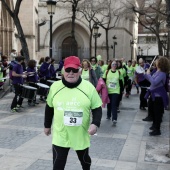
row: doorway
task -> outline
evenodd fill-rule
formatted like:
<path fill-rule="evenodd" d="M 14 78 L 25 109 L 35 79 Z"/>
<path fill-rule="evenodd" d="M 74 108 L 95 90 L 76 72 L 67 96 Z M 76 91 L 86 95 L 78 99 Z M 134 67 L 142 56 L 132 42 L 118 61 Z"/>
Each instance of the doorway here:
<path fill-rule="evenodd" d="M 63 40 L 62 47 L 62 57 L 67 57 L 72 55 L 77 56 L 78 51 L 78 47 L 77 42 L 75 39 L 74 51 L 74 55 L 73 52 L 73 48 L 72 41 L 73 43 L 72 38 L 71 36 L 69 37 L 68 37 Z"/>

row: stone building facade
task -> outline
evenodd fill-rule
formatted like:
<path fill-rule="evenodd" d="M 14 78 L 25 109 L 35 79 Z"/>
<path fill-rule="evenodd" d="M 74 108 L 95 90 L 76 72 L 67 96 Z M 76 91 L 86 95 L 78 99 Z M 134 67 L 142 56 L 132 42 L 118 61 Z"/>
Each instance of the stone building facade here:
<path fill-rule="evenodd" d="M 4 55 L 9 55 L 10 52 L 13 47 L 13 35 L 15 28 L 13 21 L 9 14 L 6 10 L 7 9 L 3 8 L 1 2 L 0 3 L 0 47 L 2 47 L 2 51 Z M 13 9 L 13 1 L 7 0 L 7 3 L 10 8 Z"/>
<path fill-rule="evenodd" d="M 50 25 L 49 20 L 50 18 L 47 12 L 46 2 L 39 0 L 22 0 L 19 15 L 20 21 L 23 28 L 28 46 L 30 57 L 38 60 L 42 57 L 49 56 Z M 117 26 L 109 31 L 109 59 L 113 59 L 113 49 L 111 49 L 111 45 L 113 45 L 113 41 L 112 37 L 115 36 L 117 37 L 117 44 L 115 47 L 115 54 L 116 58 L 120 58 L 125 57 L 127 61 L 130 57 L 135 58 L 137 51 L 136 43 L 138 31 L 138 27 L 137 23 L 135 23 L 132 15 L 128 15 L 120 18 Z M 71 34 L 71 13 L 69 8 L 63 5 L 59 5 L 57 2 L 56 8 L 55 15 L 53 15 L 52 36 L 53 48 L 53 59 L 54 57 L 58 62 L 64 54 L 68 51 L 62 49 L 69 47 Z M 21 46 L 18 37 L 17 31 L 12 20 L 6 10 L 3 8 L 1 2 L 0 4 L 1 21 L 0 26 L 0 44 L 3 48 L 3 53 L 9 54 L 11 49 L 15 49 L 20 52 Z M 90 58 L 89 51 L 89 41 L 90 33 L 87 21 L 79 14 L 77 14 L 75 29 L 75 36 L 77 44 L 77 55 L 81 58 Z M 101 28 L 99 28 L 99 32 L 101 35 L 97 40 L 97 55 L 100 54 L 106 61 L 106 48 L 105 31 Z M 10 4 L 10 8 L 13 9 L 17 0 L 6 0 Z M 94 37 L 92 43 L 92 56 L 94 56 Z M 38 25 L 44 21 L 47 23 L 42 26 Z M 134 40 L 135 43 L 131 47 L 130 41 Z"/>
<path fill-rule="evenodd" d="M 19 14 L 19 18 L 25 35 L 28 46 L 30 57 L 31 58 L 39 59 L 37 58 L 38 50 L 37 45 L 38 21 L 38 0 L 23 0 L 20 7 Z M 3 54 L 9 56 L 10 53 L 12 49 L 15 49 L 18 53 L 21 49 L 21 45 L 19 40 L 17 31 L 15 26 L 13 20 L 5 8 L 3 6 L 1 1 L 0 3 L 0 45 L 2 48 Z M 10 9 L 13 11 L 16 3 L 16 0 L 6 0 L 7 3 Z"/>
<path fill-rule="evenodd" d="M 133 48 L 129 42 L 135 39 L 137 43 L 138 24 L 134 22 L 132 14 L 121 18 L 115 28 L 109 31 L 109 59 L 113 59 L 113 51 L 110 46 L 113 45 L 113 41 L 112 37 L 115 35 L 117 38 L 117 44 L 115 48 L 115 54 L 116 58 L 120 58 L 125 57 L 127 60 L 131 58 L 131 55 L 135 58 L 137 52 L 136 43 L 133 44 Z M 64 55 L 65 51 L 63 51 L 65 46 L 69 45 L 71 34 L 71 16 L 70 7 L 62 5 L 57 3 L 55 13 L 53 16 L 53 24 L 52 29 L 53 27 L 52 40 L 53 57 L 58 61 Z M 77 13 L 77 17 L 75 23 L 75 39 L 76 37 L 78 55 L 81 59 L 84 58 L 89 58 L 89 43 L 90 33 L 87 22 L 81 14 Z M 39 55 L 43 57 L 49 55 L 49 43 L 50 39 L 49 24 L 49 20 L 50 18 L 47 12 L 47 7 L 45 2 L 39 2 L 39 20 L 41 21 L 46 20 L 46 24 L 40 28 L 40 51 Z M 106 48 L 105 31 L 101 28 L 99 28 L 99 32 L 101 35 L 97 40 L 97 55 L 101 55 L 105 61 L 106 59 Z M 93 38 L 92 47 L 92 56 L 94 56 L 94 40 Z"/>

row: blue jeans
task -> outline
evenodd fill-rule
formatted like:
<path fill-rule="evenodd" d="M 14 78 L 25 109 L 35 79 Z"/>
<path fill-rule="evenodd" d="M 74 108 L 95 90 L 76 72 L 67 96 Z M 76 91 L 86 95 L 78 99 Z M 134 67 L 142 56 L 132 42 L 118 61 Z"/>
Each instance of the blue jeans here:
<path fill-rule="evenodd" d="M 111 116 L 111 112 L 112 114 L 112 121 L 115 120 L 117 120 L 117 111 L 119 100 L 119 95 L 121 94 L 109 94 L 110 103 L 107 104 L 107 117 L 110 118 Z"/>

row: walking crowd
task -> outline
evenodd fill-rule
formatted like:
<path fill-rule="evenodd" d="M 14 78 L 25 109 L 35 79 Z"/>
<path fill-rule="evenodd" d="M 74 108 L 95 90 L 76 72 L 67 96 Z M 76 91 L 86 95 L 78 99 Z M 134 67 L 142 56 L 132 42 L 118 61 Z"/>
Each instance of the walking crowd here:
<path fill-rule="evenodd" d="M 119 59 L 109 60 L 106 65 L 100 55 L 87 59 L 83 59 L 81 63 L 79 58 L 75 56 L 70 56 L 66 58 L 62 58 L 59 63 L 59 67 L 55 69 L 55 60 L 49 57 L 41 58 L 38 64 L 36 60 L 30 60 L 26 65 L 24 61 L 25 58 L 21 55 L 17 55 L 11 54 L 11 63 L 7 63 L 7 57 L 1 56 L 0 69 L 0 86 L 2 87 L 7 73 L 6 70 L 9 69 L 9 78 L 11 79 L 15 94 L 11 106 L 11 112 L 18 112 L 22 106 L 23 99 L 27 99 L 29 107 L 35 106 L 41 102 L 46 102 L 44 125 L 44 133 L 48 136 L 53 131 L 52 143 L 53 153 L 53 170 L 63 170 L 67 160 L 67 156 L 70 148 L 73 148 L 76 152 L 81 163 L 83 170 L 89 170 L 91 165 L 91 160 L 89 154 L 90 140 L 90 136 L 95 134 L 100 125 L 102 114 L 102 107 L 107 107 L 107 112 L 106 119 L 112 122 L 112 126 L 116 126 L 118 119 L 118 115 L 123 97 L 130 99 L 131 95 L 132 86 L 136 86 L 136 94 L 140 93 L 139 98 L 140 102 L 139 109 L 148 112 L 148 116 L 142 120 L 145 121 L 152 121 L 149 134 L 152 136 L 161 135 L 161 125 L 164 109 L 168 109 L 169 100 L 168 96 L 169 88 L 169 75 L 170 67 L 169 60 L 165 57 L 159 56 L 155 57 L 152 63 L 149 63 L 140 58 L 139 61 L 131 60 L 125 61 L 123 57 L 120 61 Z M 39 95 L 39 102 L 37 99 L 37 95 Z"/>

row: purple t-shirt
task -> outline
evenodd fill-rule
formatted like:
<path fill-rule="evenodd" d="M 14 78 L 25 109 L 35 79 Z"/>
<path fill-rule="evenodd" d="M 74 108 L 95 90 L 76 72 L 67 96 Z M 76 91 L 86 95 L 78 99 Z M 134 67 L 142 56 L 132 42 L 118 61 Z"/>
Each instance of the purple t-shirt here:
<path fill-rule="evenodd" d="M 161 71 L 156 71 L 152 76 L 149 74 L 145 74 L 145 78 L 151 83 L 150 90 L 152 90 L 162 86 L 164 86 L 166 79 L 166 73 L 165 73 Z"/>
<path fill-rule="evenodd" d="M 40 70 L 40 76 L 43 77 L 50 78 L 50 70 L 48 68 L 50 64 L 45 62 L 41 65 Z"/>
<path fill-rule="evenodd" d="M 34 83 L 38 82 L 38 76 L 36 70 L 28 67 L 27 70 L 27 72 L 34 72 L 33 76 L 27 76 L 27 81 L 30 82 L 36 82 Z"/>
<path fill-rule="evenodd" d="M 14 65 L 12 71 L 14 71 L 18 74 L 23 74 L 23 69 L 22 65 L 17 63 L 17 64 Z M 14 81 L 11 83 L 16 84 L 23 84 L 23 78 L 21 77 L 15 77 L 13 76 L 12 80 Z"/>

